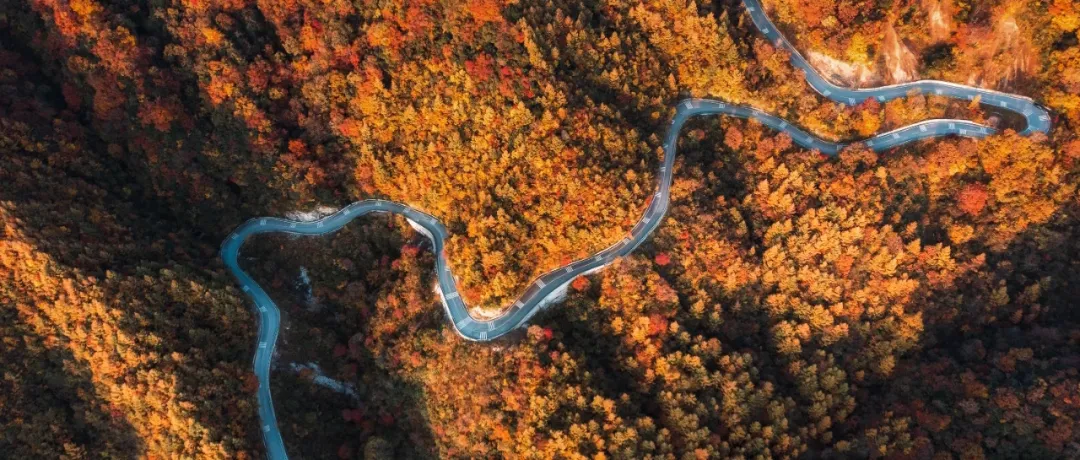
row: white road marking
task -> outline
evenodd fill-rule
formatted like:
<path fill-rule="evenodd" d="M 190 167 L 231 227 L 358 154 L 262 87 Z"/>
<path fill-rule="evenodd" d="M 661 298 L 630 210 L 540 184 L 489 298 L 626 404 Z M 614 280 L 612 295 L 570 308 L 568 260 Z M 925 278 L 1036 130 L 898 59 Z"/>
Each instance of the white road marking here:
<path fill-rule="evenodd" d="M 446 296 L 447 300 L 452 300 L 460 297 L 458 292 L 455 291 Z"/>
<path fill-rule="evenodd" d="M 966 98 L 973 101 L 978 100 L 986 94 L 987 99 L 981 102 L 992 105 L 994 100 L 998 100 L 997 104 L 1004 108 L 1009 108 L 1009 101 L 1001 100 L 1000 97 L 1007 97 L 1011 100 L 1019 100 L 1017 108 L 1026 108 L 1022 113 L 1030 118 L 1034 113 L 1030 99 L 1016 96 L 1011 96 L 991 91 L 977 94 L 975 90 L 952 84 L 951 88 L 961 88 L 953 93 L 957 98 L 964 98 L 967 91 L 974 94 L 966 94 Z M 420 216 L 419 220 L 433 224 L 439 223 L 436 218 L 408 208 L 401 204 L 376 200 L 365 200 L 363 204 L 355 203 L 343 209 L 343 214 L 347 216 L 351 214 L 354 205 L 360 209 L 369 204 L 374 208 L 382 208 L 389 207 L 400 213 L 404 213 L 406 217 Z M 767 39 L 775 37 L 774 43 L 779 47 L 791 49 L 790 44 L 786 43 L 779 30 L 770 30 L 771 24 L 766 16 L 753 6 L 747 6 L 747 10 L 751 13 L 752 20 Z M 751 116 L 765 119 L 769 123 L 777 123 L 778 118 L 769 116 L 760 110 L 750 107 L 743 107 L 733 106 L 731 113 L 740 116 L 747 112 Z M 993 133 L 994 129 L 968 122 L 960 124 L 964 127 L 959 129 L 960 136 L 974 135 Z M 807 83 L 827 97 L 833 94 L 830 89 L 822 89 L 827 85 L 809 77 L 813 70 L 799 69 L 807 79 Z M 715 104 L 723 109 L 727 106 L 723 102 L 691 99 L 684 102 L 686 109 L 702 108 L 704 104 Z M 1047 125 L 1041 124 L 1051 122 L 1051 117 L 1040 109 L 1041 115 L 1037 117 L 1043 123 L 1032 122 L 1029 130 L 1047 130 Z M 892 137 L 897 140 L 901 139 L 901 135 L 910 136 L 914 127 L 910 126 L 892 133 Z M 467 315 L 455 324 L 461 328 L 466 327 L 476 322 Z M 661 179 L 660 188 L 655 196 L 660 199 L 670 187 Z M 664 145 L 673 154 L 676 147 L 677 137 L 677 132 L 674 139 Z M 921 132 L 928 132 L 927 126 L 933 126 L 935 133 L 939 133 L 939 127 L 943 124 L 939 122 L 932 125 L 918 127 Z M 275 226 L 279 226 L 284 223 L 289 223 L 289 228 L 297 228 L 297 223 L 281 219 L 275 221 Z M 881 135 L 874 137 L 888 146 L 897 144 L 883 139 L 888 135 Z M 241 286 L 244 292 L 249 292 L 254 288 L 259 288 L 259 284 Z M 487 331 L 494 331 L 496 327 L 494 321 L 485 322 Z M 459 293 L 455 290 L 450 290 L 449 299 L 460 298 Z M 640 222 L 647 223 L 651 222 L 651 218 L 647 212 Z M 624 246 L 631 243 L 631 237 L 626 237 L 619 244 Z M 479 332 L 480 340 L 488 340 L 488 332 Z M 621 247 L 608 253 L 609 257 L 617 256 L 620 251 Z M 256 300 L 256 304 L 261 312 L 266 312 L 267 308 Z M 261 429 L 266 432 L 272 431 L 272 425 L 264 424 Z M 813 144 L 816 139 L 811 135 L 806 135 L 806 142 Z M 630 236 L 636 239 L 641 236 L 637 230 L 641 223 Z M 258 225 L 263 226 L 267 225 L 268 218 L 261 218 Z M 787 128 L 788 124 L 785 120 L 779 120 L 781 129 Z M 547 284 L 541 279 L 537 279 L 536 284 L 543 288 Z M 825 144 L 826 149 L 839 150 L 834 144 Z M 921 88 L 914 88 L 914 93 L 919 94 L 928 91 Z M 232 241 L 238 239 L 241 235 L 234 233 L 229 236 Z M 519 300 L 514 303 L 517 308 L 524 308 L 523 302 Z M 882 95 L 876 97 L 881 103 L 887 100 L 886 96 Z M 603 261 L 605 256 L 599 254 L 595 257 L 597 262 Z M 956 130 L 957 123 L 948 123 L 949 129 Z M 941 95 L 945 93 L 942 89 L 933 89 L 934 93 Z M 259 348 L 267 348 L 268 342 L 259 342 Z M 849 104 L 855 105 L 856 98 L 848 97 Z M 874 145 L 874 140 L 869 139 L 864 142 L 869 146 Z M 236 255 L 231 253 L 226 254 L 235 262 Z M 323 227 L 323 221 L 316 221 L 316 227 Z M 572 266 L 568 266 L 564 269 L 569 273 L 573 272 Z M 450 274 L 450 266 L 444 264 L 444 269 Z M 671 119 L 671 125 L 676 125 L 676 119 Z M 661 167 L 661 172 L 666 172 L 667 167 Z M 451 272 L 451 279 L 457 279 Z M 903 96 L 898 94 L 890 97 L 898 97 Z M 440 260 L 445 259 L 440 253 Z M 838 95 L 837 101 L 843 96 Z M 815 77 L 821 77 L 815 73 Z M 669 173 L 666 177 L 671 178 Z M 796 129 L 796 133 L 801 131 Z M 273 305 L 271 300 L 269 305 Z"/>

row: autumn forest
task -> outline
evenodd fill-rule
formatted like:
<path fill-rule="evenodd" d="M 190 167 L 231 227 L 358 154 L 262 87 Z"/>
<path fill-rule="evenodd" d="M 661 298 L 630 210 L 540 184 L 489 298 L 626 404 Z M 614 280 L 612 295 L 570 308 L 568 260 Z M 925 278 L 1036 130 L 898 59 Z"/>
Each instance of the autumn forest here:
<path fill-rule="evenodd" d="M 932 78 L 1028 96 L 1047 108 L 1054 118 L 1051 132 L 1023 137 L 1024 119 L 986 105 L 926 94 L 844 107 L 814 92 L 784 52 L 760 36 L 739 0 L 115 0 L 0 0 L 0 457 L 20 459 L 147 458 L 263 459 L 252 364 L 258 315 L 219 259 L 219 244 L 251 216 L 283 216 L 375 197 L 405 203 L 435 215 L 450 231 L 446 252 L 473 315 L 496 316 L 534 277 L 620 241 L 639 218 L 656 183 L 665 129 L 682 97 L 705 97 L 758 107 L 829 140 L 856 140 L 930 118 L 960 118 L 994 126 L 1001 132 L 981 140 L 945 136 L 876 154 L 858 143 L 832 158 L 804 149 L 761 123 L 731 118 L 696 118 L 681 131 L 669 212 L 659 229 L 634 254 L 571 284 L 566 300 L 543 311 L 527 327 L 489 343 L 470 343 L 454 333 L 434 289 L 432 246 L 401 217 L 365 217 L 326 237 L 260 236 L 246 244 L 240 263 L 281 306 L 283 321 L 271 382 L 281 434 L 292 458 L 473 458 L 704 459 L 711 458 L 1080 459 L 1080 0 L 764 0 L 770 16 L 816 69 L 840 85 L 864 88 Z"/>

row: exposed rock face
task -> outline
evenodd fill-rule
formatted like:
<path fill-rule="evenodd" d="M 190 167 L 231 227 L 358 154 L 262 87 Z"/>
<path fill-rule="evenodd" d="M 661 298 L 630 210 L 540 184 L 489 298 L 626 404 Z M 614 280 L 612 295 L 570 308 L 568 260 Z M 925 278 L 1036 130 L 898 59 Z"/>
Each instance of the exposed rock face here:
<path fill-rule="evenodd" d="M 851 87 L 867 87 L 885 84 L 892 84 L 913 81 L 918 79 L 918 58 L 898 36 L 894 28 L 890 25 L 886 29 L 882 45 L 881 43 L 882 59 L 875 65 L 868 65 L 840 60 L 819 52 L 809 51 L 805 54 L 809 62 L 824 75 L 835 83 Z"/>
<path fill-rule="evenodd" d="M 953 6 L 951 0 L 924 0 L 922 4 L 927 13 L 929 28 L 931 39 L 935 42 L 939 42 L 947 40 L 952 34 L 954 27 L 952 16 Z"/>
<path fill-rule="evenodd" d="M 918 60 L 914 53 L 900 40 L 893 26 L 886 27 L 884 41 L 882 45 L 885 67 L 885 81 L 891 84 L 908 82 L 918 79 L 917 70 Z"/>
<path fill-rule="evenodd" d="M 968 76 L 967 84 L 989 86 L 1001 89 L 1008 88 L 1019 80 L 1035 71 L 1039 65 L 1039 59 L 1030 36 L 1022 32 L 1023 25 L 1017 19 L 1018 12 L 1008 9 L 1003 9 L 996 13 L 992 21 L 992 26 L 979 29 L 972 32 L 968 42 L 977 42 L 984 45 L 977 47 L 968 47 L 972 50 L 966 61 L 980 63 L 967 65 L 975 70 Z"/>
<path fill-rule="evenodd" d="M 813 51 L 807 51 L 805 55 L 810 63 L 821 73 L 835 83 L 851 87 L 866 87 L 878 85 L 883 81 L 875 70 L 866 65 L 847 62 Z"/>
<path fill-rule="evenodd" d="M 1013 56 L 1013 58 L 1003 73 L 1006 84 L 1015 80 L 1037 67 L 1037 57 L 1029 38 L 1020 32 L 1020 28 L 1013 14 L 1005 14 L 1000 20 L 995 28 L 999 49 Z"/>

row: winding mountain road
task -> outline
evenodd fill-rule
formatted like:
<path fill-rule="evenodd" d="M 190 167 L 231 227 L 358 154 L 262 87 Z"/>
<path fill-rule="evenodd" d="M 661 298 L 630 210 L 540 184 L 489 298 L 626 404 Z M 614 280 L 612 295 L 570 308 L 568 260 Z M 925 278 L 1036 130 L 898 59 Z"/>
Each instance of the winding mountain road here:
<path fill-rule="evenodd" d="M 287 233 L 303 235 L 323 235 L 339 230 L 354 219 L 372 213 L 393 213 L 407 218 L 412 225 L 431 240 L 436 256 L 437 290 L 455 331 L 469 341 L 490 341 L 521 326 L 545 306 L 560 299 L 570 282 L 579 276 L 594 272 L 631 253 L 658 227 L 668 208 L 678 133 L 688 120 L 696 116 L 719 115 L 753 119 L 788 135 L 800 146 L 829 155 L 838 154 L 846 145 L 821 139 L 779 118 L 749 107 L 705 99 L 688 99 L 679 102 L 664 139 L 664 159 L 659 169 L 657 189 L 641 217 L 626 238 L 587 258 L 579 260 L 542 275 L 528 286 L 518 299 L 496 319 L 481 320 L 471 317 L 462 299 L 444 251 L 448 234 L 444 225 L 433 216 L 403 204 L 381 200 L 366 200 L 355 202 L 321 219 L 309 223 L 270 217 L 255 218 L 239 226 L 222 244 L 221 257 L 243 291 L 254 301 L 259 317 L 258 341 L 253 365 L 258 381 L 258 409 L 268 458 L 276 460 L 288 458 L 277 423 L 269 386 L 270 366 L 280 326 L 280 311 L 266 291 L 238 265 L 239 250 L 250 236 L 267 233 Z M 1018 113 L 1025 117 L 1028 126 L 1021 134 L 1046 133 L 1050 128 L 1049 113 L 1029 98 L 939 81 L 922 81 L 870 89 L 853 89 L 837 86 L 818 73 L 775 27 L 765 14 L 759 0 L 743 0 L 747 11 L 760 32 L 775 45 L 788 51 L 793 65 L 804 71 L 809 85 L 822 95 L 842 104 L 855 105 L 871 98 L 884 102 L 914 93 L 932 94 L 973 101 Z M 916 140 L 951 135 L 980 138 L 996 133 L 993 128 L 965 120 L 936 119 L 914 124 L 860 141 L 872 150 L 881 152 Z"/>

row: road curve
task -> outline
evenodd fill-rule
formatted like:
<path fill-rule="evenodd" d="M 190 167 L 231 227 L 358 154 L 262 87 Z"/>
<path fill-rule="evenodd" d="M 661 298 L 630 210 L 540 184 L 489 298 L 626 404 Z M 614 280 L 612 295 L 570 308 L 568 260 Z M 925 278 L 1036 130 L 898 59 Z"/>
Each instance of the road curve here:
<path fill-rule="evenodd" d="M 829 155 L 838 154 L 846 145 L 821 139 L 779 118 L 750 107 L 705 99 L 687 99 L 678 103 L 663 143 L 664 157 L 659 169 L 657 188 L 638 222 L 624 239 L 597 253 L 544 274 L 530 284 L 516 301 L 496 319 L 481 320 L 471 317 L 462 299 L 444 251 L 448 234 L 445 226 L 432 215 L 403 204 L 382 200 L 366 200 L 355 202 L 317 221 L 301 222 L 272 217 L 252 218 L 232 232 L 222 244 L 220 256 L 243 290 L 254 302 L 259 316 L 258 342 L 253 363 L 258 382 L 258 408 L 268 459 L 288 459 L 277 423 L 269 386 L 270 366 L 280 326 L 280 311 L 264 289 L 239 267 L 238 252 L 250 236 L 266 233 L 287 233 L 303 235 L 324 235 L 338 230 L 356 218 L 372 213 L 390 213 L 404 216 L 420 232 L 431 240 L 434 249 L 438 292 L 454 330 L 465 339 L 475 341 L 492 340 L 519 327 L 545 306 L 558 299 L 573 279 L 600 269 L 635 250 L 659 225 L 668 208 L 678 133 L 688 120 L 696 116 L 722 115 L 756 120 L 791 137 L 797 145 Z M 758 0 L 743 0 L 756 27 L 773 43 L 789 52 L 793 66 L 803 70 L 810 85 L 822 95 L 839 103 L 855 105 L 871 97 L 883 102 L 917 92 L 967 100 L 975 100 L 1023 115 L 1029 124 L 1022 134 L 1050 131 L 1050 118 L 1048 112 L 1029 98 L 939 81 L 922 81 L 871 89 L 850 89 L 834 85 L 814 70 L 767 18 Z M 881 152 L 916 140 L 951 135 L 980 138 L 996 133 L 993 128 L 965 120 L 936 119 L 914 124 L 860 141 L 870 149 Z"/>

